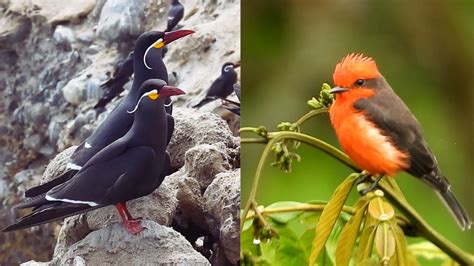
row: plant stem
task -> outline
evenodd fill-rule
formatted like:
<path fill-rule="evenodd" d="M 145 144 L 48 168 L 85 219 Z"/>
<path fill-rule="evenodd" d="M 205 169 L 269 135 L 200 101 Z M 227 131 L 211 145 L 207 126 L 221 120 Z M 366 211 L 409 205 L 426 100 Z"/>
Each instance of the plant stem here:
<path fill-rule="evenodd" d="M 241 138 L 241 142 L 242 144 L 257 143 L 264 144 L 268 143 L 268 140 L 267 140 L 263 138 Z"/>
<path fill-rule="evenodd" d="M 474 257 L 461 249 L 453 243 L 451 242 L 439 233 L 428 224 L 404 199 L 399 199 L 398 194 L 389 186 L 383 183 L 378 186 L 383 190 L 387 197 L 411 222 L 425 238 L 437 246 L 442 250 L 448 254 L 452 258 L 462 265 L 474 265 Z"/>
<path fill-rule="evenodd" d="M 281 132 L 268 132 L 268 138 L 275 142 L 281 139 L 291 139 L 301 141 L 322 151 L 333 157 L 352 169 L 357 172 L 361 172 L 353 163 L 348 156 L 338 149 L 331 145 L 325 142 L 318 139 L 302 133 L 296 132 L 285 131 Z"/>
<path fill-rule="evenodd" d="M 252 203 L 255 199 L 260 178 L 262 170 L 265 165 L 266 160 L 268 156 L 271 152 L 273 145 L 277 142 L 284 139 L 289 139 L 298 140 L 321 150 L 345 164 L 351 168 L 355 171 L 359 171 L 359 170 L 344 153 L 333 146 L 325 142 L 318 139 L 302 133 L 296 132 L 284 131 L 279 132 L 268 132 L 267 138 L 268 142 L 265 147 L 259 162 L 257 168 L 251 190 L 250 192 L 248 201 L 246 203 L 242 217 L 246 217 L 251 207 Z M 241 130 L 254 132 L 254 128 L 246 127 L 241 129 Z M 244 225 L 245 219 L 241 219 L 240 225 L 242 230 Z"/>
<path fill-rule="evenodd" d="M 312 110 L 310 111 L 304 115 L 295 122 L 296 126 L 298 127 L 301 125 L 307 120 L 319 114 L 324 113 L 328 111 L 328 108 L 320 108 L 322 109 Z"/>
<path fill-rule="evenodd" d="M 251 132 L 255 133 L 256 129 L 257 130 L 259 129 L 255 127 L 242 127 L 242 129 L 241 127 L 239 131 L 240 133 L 245 132 Z"/>
<path fill-rule="evenodd" d="M 327 204 L 302 204 L 298 206 L 287 207 L 271 208 L 266 208 L 261 212 L 260 212 L 262 215 L 276 213 L 294 212 L 297 211 L 312 211 L 316 212 L 318 211 L 322 211 L 326 205 Z M 349 206 L 343 206 L 343 211 L 351 215 L 355 213 L 355 211 L 353 207 Z M 256 214 L 249 214 L 245 219 L 246 221 L 254 218 Z"/>
<path fill-rule="evenodd" d="M 254 203 L 257 190 L 262 170 L 265 165 L 266 160 L 272 149 L 273 145 L 276 141 L 276 139 L 270 139 L 268 143 L 266 145 L 263 152 L 259 162 L 257 166 L 257 169 L 254 178 L 248 201 L 247 201 L 243 212 L 242 217 L 246 217 L 251 206 L 253 202 Z M 240 225 L 240 229 L 242 230 L 244 225 L 245 219 L 241 219 Z"/>

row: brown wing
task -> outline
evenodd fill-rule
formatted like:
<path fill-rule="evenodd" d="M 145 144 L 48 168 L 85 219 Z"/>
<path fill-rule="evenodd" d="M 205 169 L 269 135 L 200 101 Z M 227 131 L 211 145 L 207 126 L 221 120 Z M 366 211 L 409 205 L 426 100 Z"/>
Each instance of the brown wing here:
<path fill-rule="evenodd" d="M 439 171 L 437 167 L 437 162 L 422 135 L 422 130 L 418 122 L 403 101 L 397 96 L 383 78 L 367 80 L 367 86 L 376 88 L 377 92 L 373 97 L 361 99 L 355 102 L 354 108 L 361 111 L 387 135 L 393 142 L 397 148 L 409 154 L 410 158 L 410 164 L 409 169 L 403 169 L 415 176 L 420 177 L 429 174 L 433 171 Z"/>

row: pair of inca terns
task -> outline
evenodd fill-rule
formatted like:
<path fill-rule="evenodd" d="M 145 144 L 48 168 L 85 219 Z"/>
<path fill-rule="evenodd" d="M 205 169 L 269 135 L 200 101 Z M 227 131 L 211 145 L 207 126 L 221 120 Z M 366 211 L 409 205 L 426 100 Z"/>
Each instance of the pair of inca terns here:
<path fill-rule="evenodd" d="M 13 208 L 33 208 L 31 213 L 19 219 L 13 224 L 3 229 L 4 232 L 22 229 L 110 205 L 116 205 L 125 227 L 130 233 L 137 233 L 143 230 L 138 219 L 133 219 L 126 207 L 127 201 L 150 194 L 158 187 L 169 172 L 169 158 L 166 149 L 174 129 L 174 118 L 167 113 L 165 105 L 170 96 L 184 94 L 182 90 L 167 85 L 167 71 L 161 57 L 161 50 L 165 45 L 194 32 L 189 30 L 181 30 L 167 33 L 155 31 L 142 34 L 136 42 L 133 58 L 134 80 L 131 90 L 92 135 L 79 145 L 71 157 L 65 173 L 49 182 L 27 190 L 24 195 L 29 198 L 26 202 L 17 205 Z"/>

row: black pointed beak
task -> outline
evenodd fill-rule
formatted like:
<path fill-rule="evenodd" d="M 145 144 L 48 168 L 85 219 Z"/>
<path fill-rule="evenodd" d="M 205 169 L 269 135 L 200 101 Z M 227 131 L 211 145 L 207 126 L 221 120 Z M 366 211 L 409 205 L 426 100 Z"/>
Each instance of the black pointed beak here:
<path fill-rule="evenodd" d="M 164 37 L 163 40 L 165 44 L 168 44 L 176 40 L 186 36 L 194 33 L 194 31 L 190 30 L 176 30 L 178 31 L 166 32 Z"/>
<path fill-rule="evenodd" d="M 344 92 L 348 90 L 349 89 L 339 87 L 336 87 L 332 88 L 330 91 L 329 89 L 329 93 L 333 93 L 331 94 L 337 93 Z"/>
<path fill-rule="evenodd" d="M 176 87 L 170 86 L 163 86 L 160 90 L 159 94 L 160 94 L 161 97 L 168 97 L 172 96 L 185 94 L 186 93 L 182 90 Z"/>

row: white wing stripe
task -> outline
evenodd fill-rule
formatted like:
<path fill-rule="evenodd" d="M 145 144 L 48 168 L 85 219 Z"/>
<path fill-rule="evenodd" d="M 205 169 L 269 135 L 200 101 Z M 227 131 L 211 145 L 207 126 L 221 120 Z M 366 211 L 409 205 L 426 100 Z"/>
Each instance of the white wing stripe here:
<path fill-rule="evenodd" d="M 48 195 L 46 195 L 45 198 L 46 200 L 51 201 L 60 201 L 69 203 L 78 204 L 86 204 L 90 206 L 97 206 L 98 204 L 94 202 L 88 201 L 73 200 L 67 199 L 57 199 Z"/>
<path fill-rule="evenodd" d="M 77 170 L 81 170 L 82 168 L 82 167 L 73 163 L 68 163 L 66 167 L 68 169 Z"/>

